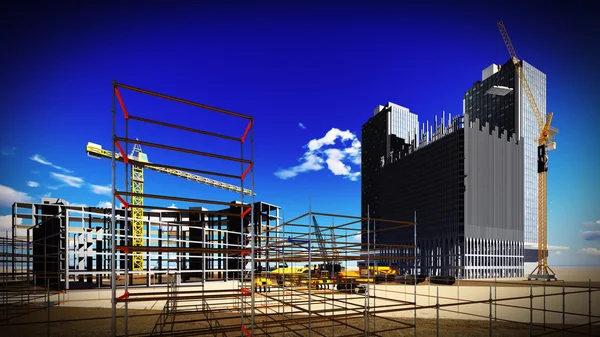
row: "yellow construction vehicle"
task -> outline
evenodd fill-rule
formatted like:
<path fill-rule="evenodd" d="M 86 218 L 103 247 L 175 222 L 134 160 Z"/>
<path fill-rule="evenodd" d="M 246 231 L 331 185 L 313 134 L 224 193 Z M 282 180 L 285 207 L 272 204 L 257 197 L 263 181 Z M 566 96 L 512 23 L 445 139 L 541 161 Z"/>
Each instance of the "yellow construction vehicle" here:
<path fill-rule="evenodd" d="M 378 282 L 387 281 L 393 281 L 398 274 L 398 270 L 393 268 L 389 266 L 370 266 L 368 269 L 364 266 L 360 266 L 359 271 L 361 276 L 372 275 Z"/>
<path fill-rule="evenodd" d="M 254 287 L 254 291 L 261 292 L 270 292 L 273 284 L 270 278 L 266 275 L 261 273 L 260 275 L 255 275 Z"/>
<path fill-rule="evenodd" d="M 296 284 L 298 284 L 304 272 L 308 272 L 308 267 L 289 267 L 285 266 L 275 269 L 269 272 L 270 276 L 276 279 L 277 285 L 282 287 L 289 286 Z"/>

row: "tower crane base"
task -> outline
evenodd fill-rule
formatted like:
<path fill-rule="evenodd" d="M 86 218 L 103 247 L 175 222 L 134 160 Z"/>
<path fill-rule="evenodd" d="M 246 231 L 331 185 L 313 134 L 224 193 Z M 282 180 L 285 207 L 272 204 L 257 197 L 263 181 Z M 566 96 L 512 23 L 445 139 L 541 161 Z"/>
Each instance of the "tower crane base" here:
<path fill-rule="evenodd" d="M 556 281 L 557 279 L 555 275 L 547 274 L 529 274 L 528 277 L 528 281 L 534 280 L 551 281 Z"/>

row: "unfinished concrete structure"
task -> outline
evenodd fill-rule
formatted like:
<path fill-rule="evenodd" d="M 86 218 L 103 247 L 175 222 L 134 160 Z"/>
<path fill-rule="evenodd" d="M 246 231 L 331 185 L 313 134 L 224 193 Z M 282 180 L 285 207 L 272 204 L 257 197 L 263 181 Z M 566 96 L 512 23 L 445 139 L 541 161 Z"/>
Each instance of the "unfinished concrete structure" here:
<path fill-rule="evenodd" d="M 16 246 L 11 266 L 12 270 L 22 270 L 24 279 L 36 280 L 36 284 L 43 286 L 49 281 L 52 287 L 66 290 L 73 289 L 110 287 L 110 239 L 111 209 L 107 208 L 72 206 L 65 200 L 56 198 L 44 198 L 41 203 L 14 203 L 13 208 L 13 240 L 23 242 L 30 242 L 29 246 Z M 242 233 L 248 233 L 248 227 L 242 229 L 239 219 L 231 216 L 232 207 L 207 214 L 208 210 L 202 209 L 178 209 L 144 211 L 145 234 L 142 238 L 148 247 L 169 248 L 199 248 L 212 247 L 220 249 L 240 248 Z M 129 284 L 150 286 L 154 284 L 166 284 L 165 275 L 170 272 L 180 272 L 183 281 L 220 279 L 237 279 L 243 269 L 238 256 L 222 253 L 209 254 L 192 252 L 179 254 L 158 251 L 145 253 L 143 257 L 144 271 L 130 271 Z M 256 242 L 259 247 L 275 239 L 275 229 L 280 223 L 280 207 L 258 201 L 254 206 L 257 231 L 264 234 L 264 240 Z M 117 233 L 116 241 L 120 244 L 125 242 L 124 209 L 118 209 L 117 213 Z M 125 255 L 117 253 L 115 273 L 121 278 L 124 273 Z M 131 269 L 131 260 L 127 267 Z M 132 236 L 130 229 L 127 236 Z"/>

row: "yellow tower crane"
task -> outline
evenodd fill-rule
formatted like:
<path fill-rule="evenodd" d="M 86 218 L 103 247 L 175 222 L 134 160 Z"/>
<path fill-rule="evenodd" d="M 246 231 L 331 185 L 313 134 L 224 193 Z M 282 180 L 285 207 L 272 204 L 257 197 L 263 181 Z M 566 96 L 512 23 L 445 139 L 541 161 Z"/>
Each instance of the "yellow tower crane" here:
<path fill-rule="evenodd" d="M 127 158 L 136 161 L 144 165 L 132 165 L 130 187 L 133 194 L 144 194 L 144 168 L 164 173 L 211 186 L 239 193 L 242 191 L 241 187 L 218 181 L 175 169 L 152 165 L 148 160 L 147 154 L 143 153 L 140 144 L 135 144 L 131 154 Z M 131 205 L 132 219 L 132 246 L 143 246 L 144 227 L 143 224 L 143 208 L 144 202 L 143 197 L 137 196 L 132 196 Z M 100 145 L 88 142 L 86 149 L 88 156 L 95 158 L 107 158 L 111 159 L 113 155 L 111 151 L 103 149 Z M 144 270 L 143 254 L 139 252 L 132 252 L 133 271 Z M 244 188 L 243 193 L 246 195 L 253 195 L 252 191 Z M 123 161 L 123 159 L 119 154 L 115 154 L 116 161 Z"/>
<path fill-rule="evenodd" d="M 517 56 L 504 24 L 503 21 L 499 21 L 497 25 L 507 48 L 514 66 L 517 76 L 530 104 L 538 124 L 539 134 L 537 152 L 538 150 L 538 265 L 531 273 L 528 278 L 551 280 L 555 280 L 555 274 L 548 265 L 547 260 L 548 245 L 547 244 L 547 182 L 548 158 L 547 153 L 555 149 L 557 144 L 553 141 L 553 137 L 559 131 L 551 127 L 552 113 L 545 114 L 539 110 L 531 89 L 527 80 L 521 63 Z"/>

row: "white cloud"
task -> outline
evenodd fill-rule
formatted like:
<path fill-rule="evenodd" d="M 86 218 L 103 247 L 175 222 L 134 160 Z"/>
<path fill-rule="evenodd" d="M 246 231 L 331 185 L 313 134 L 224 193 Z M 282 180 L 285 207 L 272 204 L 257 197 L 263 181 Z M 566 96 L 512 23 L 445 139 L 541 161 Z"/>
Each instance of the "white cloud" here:
<path fill-rule="evenodd" d="M 38 183 L 34 181 L 28 181 L 27 184 L 29 187 L 39 187 L 39 183 Z"/>
<path fill-rule="evenodd" d="M 95 207 L 106 208 L 112 208 L 112 203 L 108 201 L 102 201 Z"/>
<path fill-rule="evenodd" d="M 110 196 L 111 194 L 111 187 L 109 186 L 95 185 L 91 185 L 91 189 L 93 193 L 97 194 Z"/>
<path fill-rule="evenodd" d="M 0 216 L 0 237 L 4 238 L 5 237 L 11 238 L 12 236 L 12 215 L 4 215 Z M 22 225 L 22 219 L 20 218 L 16 218 L 15 220 L 15 224 L 18 225 Z M 17 228 L 17 235 L 21 235 L 24 234 L 24 229 L 21 229 Z"/>
<path fill-rule="evenodd" d="M 361 143 L 358 139 L 354 139 L 352 142 L 351 147 L 349 147 L 343 150 L 344 153 L 347 154 L 350 159 L 351 159 L 352 163 L 359 165 L 361 164 Z"/>
<path fill-rule="evenodd" d="M 18 202 L 32 202 L 32 197 L 23 192 L 17 191 L 9 187 L 0 184 L 0 207 L 10 207 L 13 203 Z"/>
<path fill-rule="evenodd" d="M 80 188 L 83 185 L 84 181 L 83 179 L 78 177 L 51 172 L 51 176 L 55 179 L 60 181 L 69 186 L 74 187 Z"/>
<path fill-rule="evenodd" d="M 168 208 L 176 209 L 178 207 L 173 203 L 172 205 L 168 206 Z"/>
<path fill-rule="evenodd" d="M 583 248 L 579 250 L 580 255 L 581 254 L 588 255 L 599 255 L 600 257 L 600 250 L 596 248 Z"/>
<path fill-rule="evenodd" d="M 308 147 L 310 151 L 314 151 L 319 149 L 325 145 L 333 145 L 337 138 L 341 138 L 342 141 L 354 139 L 357 137 L 348 130 L 342 131 L 336 128 L 332 128 L 331 130 L 327 132 L 325 136 L 319 139 L 313 139 L 308 143 Z"/>
<path fill-rule="evenodd" d="M 305 129 L 307 128 L 302 124 L 304 123 L 299 122 L 298 126 L 300 127 L 298 128 Z"/>
<path fill-rule="evenodd" d="M 582 232 L 582 237 L 583 235 L 584 240 L 589 241 L 600 241 L 600 230 L 596 230 L 598 231 L 586 231 Z"/>
<path fill-rule="evenodd" d="M 71 203 L 69 203 L 69 206 L 82 207 L 88 207 L 87 204 Z"/>
<path fill-rule="evenodd" d="M 53 164 L 52 163 L 41 156 L 37 154 L 34 154 L 34 156 L 30 157 L 30 159 L 37 162 L 41 164 L 50 166 L 54 168 L 62 171 L 66 173 L 73 173 L 73 171 L 67 169 Z"/>
<path fill-rule="evenodd" d="M 51 192 L 48 192 L 46 193 L 41 197 L 46 198 L 52 197 L 51 196 Z"/>
<path fill-rule="evenodd" d="M 287 169 L 283 169 L 276 172 L 275 175 L 284 180 L 293 177 L 295 177 L 298 173 L 310 171 L 317 171 L 322 169 L 324 160 L 311 152 L 307 152 L 301 160 L 305 161 L 301 164 Z"/>
<path fill-rule="evenodd" d="M 336 175 L 340 175 L 344 176 L 353 181 L 356 181 L 360 175 L 360 172 L 351 172 L 352 168 L 348 165 L 346 165 L 341 161 L 346 157 L 343 151 L 336 149 L 328 149 L 323 152 L 328 156 L 326 162 L 328 165 L 329 170 Z"/>
<path fill-rule="evenodd" d="M 361 234 L 358 234 L 354 236 L 354 240 L 356 243 L 360 243 L 361 241 Z"/>
<path fill-rule="evenodd" d="M 596 224 L 600 225 L 600 220 L 599 220 L 595 222 L 597 223 Z"/>
<path fill-rule="evenodd" d="M 335 175 L 342 176 L 353 181 L 359 180 L 360 172 L 353 172 L 350 164 L 360 165 L 361 143 L 353 133 L 348 130 L 342 131 L 336 128 L 332 128 L 325 136 L 319 139 L 313 139 L 304 147 L 309 148 L 299 160 L 302 164 L 285 169 L 278 170 L 275 175 L 281 179 L 288 179 L 297 176 L 299 173 L 311 171 L 318 171 L 324 168 L 323 164 L 327 163 L 327 168 Z M 322 150 L 323 146 L 335 145 L 336 139 L 341 139 L 342 143 L 348 140 L 352 140 L 351 146 L 342 149 L 331 147 Z"/>
<path fill-rule="evenodd" d="M 1 216 L 0 217 L 0 236 L 4 237 L 4 232 L 7 230 L 11 230 L 12 226 L 12 215 L 3 215 Z"/>
<path fill-rule="evenodd" d="M 7 156 L 14 155 L 15 153 L 16 147 L 10 147 L 7 146 L 3 147 L 1 153 L 3 154 L 1 155 Z"/>

